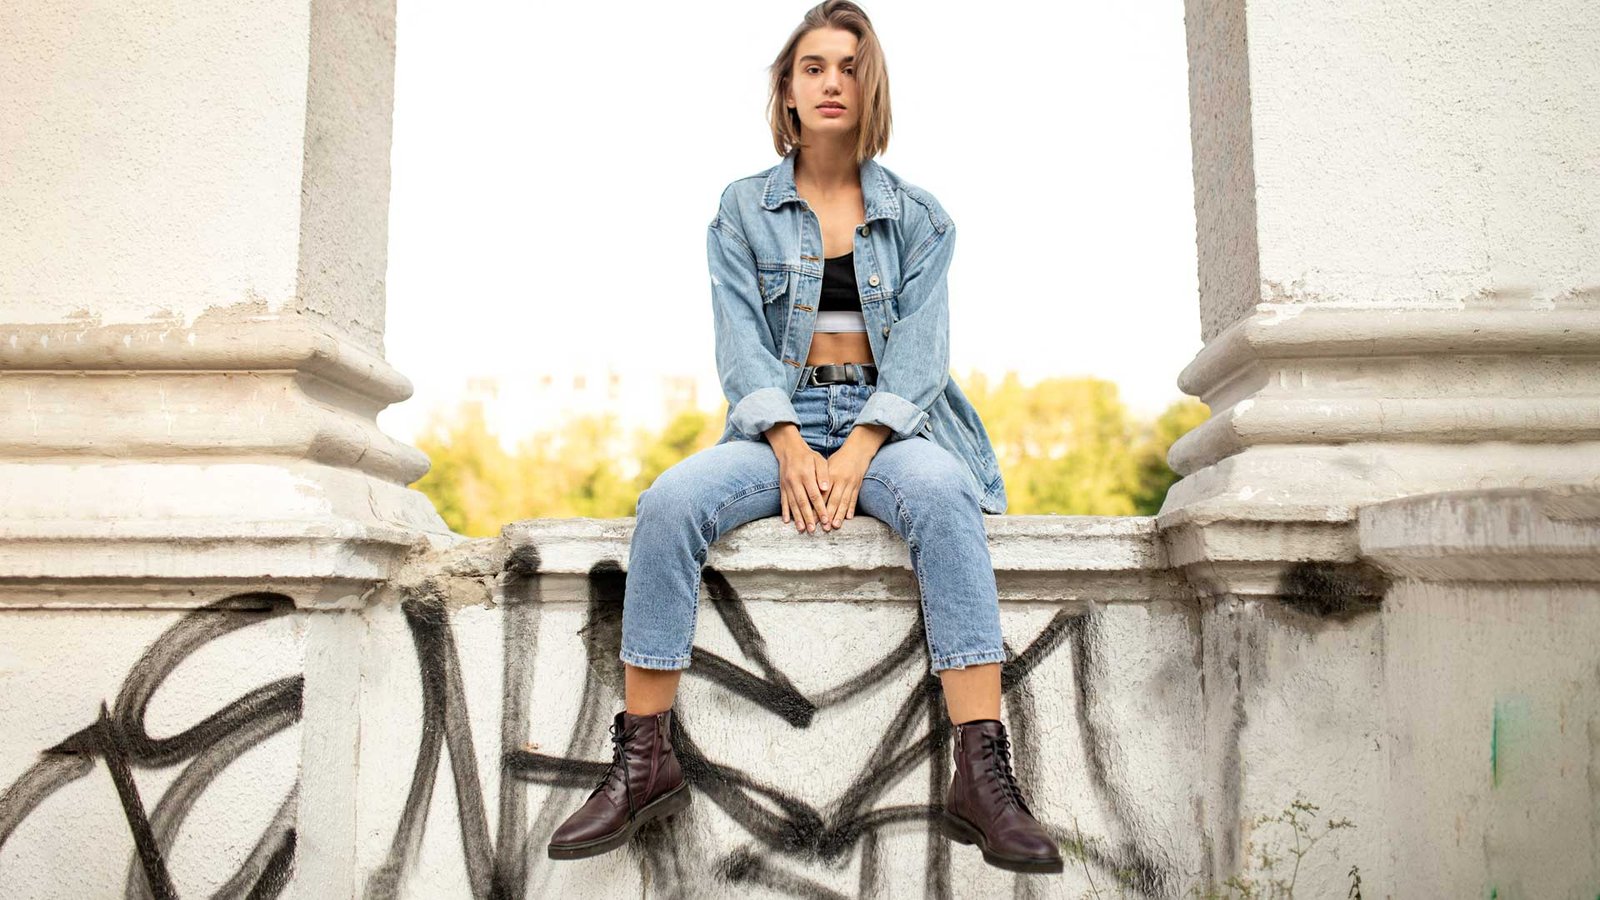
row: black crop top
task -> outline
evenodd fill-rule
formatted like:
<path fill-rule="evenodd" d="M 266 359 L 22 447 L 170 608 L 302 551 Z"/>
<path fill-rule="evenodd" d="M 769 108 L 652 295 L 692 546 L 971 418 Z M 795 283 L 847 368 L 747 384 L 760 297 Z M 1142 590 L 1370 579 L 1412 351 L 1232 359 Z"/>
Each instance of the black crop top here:
<path fill-rule="evenodd" d="M 859 312 L 861 309 L 852 251 L 844 255 L 825 259 L 819 311 L 833 310 Z"/>

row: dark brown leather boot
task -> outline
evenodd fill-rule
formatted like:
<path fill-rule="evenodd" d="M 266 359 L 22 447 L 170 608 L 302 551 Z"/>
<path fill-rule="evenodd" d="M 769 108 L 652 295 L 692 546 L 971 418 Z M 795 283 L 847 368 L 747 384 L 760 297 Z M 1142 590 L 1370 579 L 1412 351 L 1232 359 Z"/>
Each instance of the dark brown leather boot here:
<path fill-rule="evenodd" d="M 1058 844 L 1035 819 L 1023 799 L 1010 765 L 1010 745 L 1003 724 L 996 720 L 979 720 L 957 725 L 954 742 L 954 774 L 940 821 L 944 833 L 956 842 L 978 845 L 986 862 L 1011 871 L 1045 873 L 1062 872 L 1063 861 Z"/>
<path fill-rule="evenodd" d="M 677 813 L 689 805 L 690 795 L 671 742 L 672 710 L 640 717 L 622 711 L 616 715 L 611 730 L 614 751 L 612 763 L 585 803 L 555 830 L 547 850 L 551 859 L 575 859 L 597 855 L 624 845 L 641 825 L 652 819 Z"/>

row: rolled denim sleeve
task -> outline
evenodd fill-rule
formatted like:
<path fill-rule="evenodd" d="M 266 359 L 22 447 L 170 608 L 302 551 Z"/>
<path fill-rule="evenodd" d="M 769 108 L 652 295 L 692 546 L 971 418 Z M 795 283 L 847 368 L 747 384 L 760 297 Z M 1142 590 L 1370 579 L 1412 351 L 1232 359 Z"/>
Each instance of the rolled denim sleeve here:
<path fill-rule="evenodd" d="M 707 247 L 714 317 L 715 358 L 721 386 L 731 408 L 730 421 L 735 429 L 752 439 L 763 438 L 765 431 L 780 422 L 800 423 L 787 391 L 787 374 L 765 320 L 753 253 L 734 225 L 720 210 L 708 228 Z"/>
<path fill-rule="evenodd" d="M 945 389 L 949 376 L 949 328 L 947 274 L 954 248 L 955 225 L 944 220 L 942 227 L 932 228 L 911 253 L 903 269 L 897 303 L 902 316 L 891 325 L 879 366 L 876 386 L 856 418 L 856 424 L 882 424 L 893 432 L 892 440 L 912 437 L 922 430 L 930 417 L 929 409 Z"/>

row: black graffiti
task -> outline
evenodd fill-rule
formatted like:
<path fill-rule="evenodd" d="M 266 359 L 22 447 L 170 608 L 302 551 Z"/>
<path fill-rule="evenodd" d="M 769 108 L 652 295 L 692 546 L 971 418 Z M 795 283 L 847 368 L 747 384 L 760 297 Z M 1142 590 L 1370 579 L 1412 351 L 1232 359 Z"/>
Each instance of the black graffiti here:
<path fill-rule="evenodd" d="M 588 658 L 578 716 L 564 754 L 543 754 L 520 748 L 532 703 L 532 635 L 536 595 L 505 604 L 499 816 L 491 839 L 458 653 L 445 604 L 426 590 L 402 603 L 421 672 L 424 728 L 410 787 L 388 858 L 367 883 L 369 897 L 397 895 L 408 862 L 417 856 L 440 762 L 449 753 L 461 842 L 472 896 L 510 898 L 525 895 L 529 860 L 542 856 L 540 845 L 566 810 L 549 803 L 530 829 L 525 784 L 590 787 L 605 766 L 572 755 L 596 743 L 610 697 L 620 694 L 620 616 L 625 574 L 613 561 L 592 568 L 587 622 L 580 632 Z M 304 678 L 287 677 L 253 690 L 174 737 L 152 738 L 144 724 L 149 703 L 170 673 L 196 650 L 220 636 L 293 610 L 283 595 L 258 593 L 232 596 L 185 616 L 149 647 L 95 722 L 40 755 L 39 762 L 0 795 L 0 851 L 16 827 L 60 788 L 106 763 L 136 847 L 127 877 L 129 897 L 177 897 L 165 859 L 189 810 L 217 775 L 251 747 L 300 721 Z M 692 723 L 680 717 L 680 754 L 691 783 L 752 839 L 722 855 L 713 868 L 721 879 L 810 898 L 843 895 L 779 864 L 783 859 L 832 862 L 860 848 L 860 894 L 872 894 L 881 874 L 881 831 L 907 822 L 927 829 L 928 892 L 937 897 L 951 896 L 949 845 L 931 825 L 949 778 L 950 731 L 936 677 L 925 673 L 888 721 L 868 764 L 825 811 L 763 783 L 737 767 L 714 761 L 694 740 Z M 796 728 L 808 728 L 817 714 L 880 686 L 907 665 L 927 666 L 920 618 L 889 652 L 831 690 L 807 697 L 774 663 L 745 605 L 721 574 L 708 566 L 702 573 L 711 602 L 751 669 L 699 647 L 690 675 L 713 683 Z M 1060 611 L 1022 652 L 1010 652 L 1003 673 L 1018 770 L 1026 776 L 1038 759 L 1030 675 L 1063 645 L 1070 645 L 1078 688 L 1077 715 L 1091 783 L 1127 835 L 1132 811 L 1111 787 L 1105 737 L 1089 708 L 1096 668 L 1092 614 Z M 276 897 L 289 883 L 296 855 L 297 788 L 289 794 L 247 858 L 217 897 Z M 1159 893 L 1169 879 L 1156 857 L 1130 838 L 1112 852 L 1091 851 L 1090 863 L 1105 871 L 1133 872 L 1133 887 Z M 663 884 L 684 869 L 683 846 L 668 831 L 673 825 L 654 823 L 639 833 L 636 848 Z M 926 760 L 929 802 L 872 809 L 877 799 Z M 133 771 L 188 763 L 147 816 Z M 538 593 L 537 552 L 523 547 L 508 568 L 508 593 Z"/>
<path fill-rule="evenodd" d="M 289 676 L 252 690 L 174 737 L 151 737 L 144 722 L 151 699 L 174 669 L 200 647 L 224 635 L 293 611 L 292 599 L 277 593 L 247 593 L 231 596 L 187 614 L 152 643 L 128 673 L 112 706 L 102 705 L 97 721 L 43 752 L 38 762 L 0 795 L 0 852 L 15 829 L 60 788 L 93 772 L 97 760 L 107 765 L 136 848 L 126 884 L 127 896 L 166 900 L 179 896 L 165 862 L 187 813 L 216 777 L 250 748 L 301 721 L 303 676 Z M 220 898 L 272 898 L 281 894 L 293 873 L 297 839 L 294 824 L 297 788 L 286 798 L 242 865 L 215 895 Z M 157 769 L 188 762 L 148 815 L 139 794 L 134 768 Z"/>
<path fill-rule="evenodd" d="M 905 822 L 927 829 L 928 894 L 945 899 L 951 895 L 949 844 L 934 826 L 950 776 L 951 732 L 937 677 L 929 673 L 920 616 L 890 651 L 832 690 L 808 697 L 774 664 L 744 603 L 719 572 L 706 566 L 701 573 L 711 604 L 751 668 L 697 646 L 689 675 L 717 685 L 795 728 L 808 728 L 817 714 L 885 684 L 907 665 L 920 665 L 925 673 L 888 721 L 866 766 L 826 810 L 778 790 L 735 766 L 715 761 L 695 739 L 693 721 L 678 710 L 678 752 L 689 781 L 752 839 L 720 857 L 713 871 L 726 882 L 756 885 L 801 897 L 838 898 L 839 892 L 780 866 L 781 860 L 833 862 L 860 847 L 860 894 L 871 894 L 881 872 L 880 832 Z M 522 748 L 531 693 L 528 677 L 535 642 L 526 634 L 528 612 L 538 606 L 538 550 L 523 545 L 511 556 L 502 608 L 508 618 L 504 645 L 499 828 L 494 839 L 489 835 L 457 650 L 443 594 L 425 587 L 401 604 L 418 654 L 423 690 L 423 732 L 411 785 L 388 857 L 367 885 L 369 898 L 395 897 L 410 862 L 417 854 L 442 751 L 448 750 L 460 815 L 460 838 L 473 897 L 518 898 L 525 890 L 528 860 L 542 856 L 542 844 L 568 810 L 549 802 L 529 829 L 521 784 L 534 783 L 572 789 L 591 788 L 606 766 L 574 755 L 599 743 L 611 698 L 621 694 L 620 637 L 625 574 L 614 560 L 591 568 L 586 623 L 579 633 L 587 655 L 578 714 L 562 753 L 544 753 Z M 1020 653 L 1009 648 L 1001 684 L 1010 704 L 1017 768 L 1025 780 L 1039 759 L 1029 678 L 1062 645 L 1072 645 L 1079 691 L 1078 723 L 1085 747 L 1102 748 L 1106 740 L 1085 706 L 1093 677 L 1090 613 L 1061 610 Z M 689 858 L 705 857 L 708 848 L 688 848 L 672 823 L 654 822 L 639 830 L 633 846 L 650 868 L 652 885 L 673 885 Z M 1090 850 L 1089 863 L 1106 872 L 1131 873 L 1131 887 L 1151 893 L 1165 889 L 1170 875 L 1132 836 L 1112 851 Z M 929 763 L 928 802 L 875 808 L 872 804 L 924 762 Z M 1130 811 L 1109 786 L 1111 762 L 1092 755 L 1086 770 L 1125 835 L 1134 835 Z M 1060 839 L 1068 835 L 1058 824 L 1050 828 Z"/>

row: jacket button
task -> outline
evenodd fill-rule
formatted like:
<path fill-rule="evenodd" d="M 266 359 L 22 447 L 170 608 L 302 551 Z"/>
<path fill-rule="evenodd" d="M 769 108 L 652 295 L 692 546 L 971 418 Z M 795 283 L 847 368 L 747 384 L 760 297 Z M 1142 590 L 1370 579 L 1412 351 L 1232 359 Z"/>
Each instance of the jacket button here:
<path fill-rule="evenodd" d="M 869 226 L 865 224 L 860 226 L 859 231 L 861 235 L 865 236 L 869 235 Z"/>
<path fill-rule="evenodd" d="M 869 277 L 868 281 L 869 285 L 876 287 L 880 282 L 879 276 L 876 274 L 874 274 Z"/>
<path fill-rule="evenodd" d="M 890 326 L 886 325 L 882 328 L 882 334 L 884 337 L 888 337 L 890 333 Z"/>

